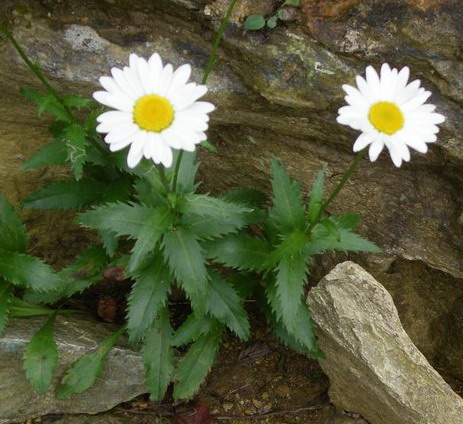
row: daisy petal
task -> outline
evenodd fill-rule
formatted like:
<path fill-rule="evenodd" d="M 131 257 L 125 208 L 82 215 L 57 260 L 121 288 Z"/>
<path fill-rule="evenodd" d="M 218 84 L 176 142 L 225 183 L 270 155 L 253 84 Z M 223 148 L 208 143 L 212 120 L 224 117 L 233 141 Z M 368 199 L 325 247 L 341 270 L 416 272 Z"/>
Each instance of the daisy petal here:
<path fill-rule="evenodd" d="M 382 139 L 380 138 L 374 141 L 370 146 L 369 151 L 369 158 L 371 162 L 372 162 L 376 161 L 382 151 L 384 147 L 384 143 Z"/>
<path fill-rule="evenodd" d="M 354 144 L 353 149 L 354 152 L 358 152 L 362 150 L 367 146 L 375 141 L 378 137 L 378 133 L 374 132 L 369 132 L 367 133 L 362 133 L 357 139 Z"/>

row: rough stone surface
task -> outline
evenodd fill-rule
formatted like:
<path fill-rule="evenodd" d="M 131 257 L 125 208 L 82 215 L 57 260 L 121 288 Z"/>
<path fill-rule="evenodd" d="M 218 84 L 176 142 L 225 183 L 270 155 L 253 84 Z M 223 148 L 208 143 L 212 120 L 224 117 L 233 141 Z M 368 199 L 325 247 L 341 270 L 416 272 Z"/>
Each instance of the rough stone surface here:
<path fill-rule="evenodd" d="M 374 278 L 359 266 L 351 262 L 345 262 L 339 265 L 308 293 L 308 301 L 317 325 L 318 340 L 326 355 L 326 360 L 321 361 L 321 366 L 328 375 L 331 383 L 329 394 L 333 403 L 346 410 L 357 412 L 373 424 L 461 424 L 463 420 L 463 400 L 454 393 L 413 344 L 401 325 L 397 311 L 390 295 Z"/>
<path fill-rule="evenodd" d="M 67 415 L 57 420 L 56 417 L 49 418 L 45 417 L 41 420 L 41 424 L 135 424 L 139 422 L 142 424 L 167 424 L 169 421 L 155 416 L 143 416 L 143 420 L 135 421 L 131 418 L 117 413 L 110 412 L 108 413 L 93 415 Z"/>
<path fill-rule="evenodd" d="M 463 1 L 457 0 L 339 0 L 303 0 L 295 23 L 281 24 L 273 31 L 245 32 L 240 24 L 248 13 L 269 13 L 282 3 L 269 0 L 262 1 L 242 0 L 220 50 L 218 63 L 209 80 L 210 98 L 218 107 L 212 116 L 209 138 L 220 150 L 216 155 L 203 152 L 201 174 L 207 189 L 216 192 L 238 185 L 268 189 L 269 157 L 276 156 L 308 188 L 320 167 L 328 163 L 328 190 L 336 184 L 353 155 L 350 149 L 357 133 L 335 123 L 336 111 L 343 104 L 341 84 L 348 83 L 370 63 L 378 67 L 385 60 L 398 67 L 410 65 L 413 78 L 418 78 L 434 93 L 430 100 L 448 117 L 437 142 L 425 156 L 414 152 L 411 162 L 396 170 L 385 153 L 374 165 L 366 161 L 331 208 L 330 212 L 360 212 L 362 218 L 360 232 L 381 246 L 385 253 L 382 264 L 366 263 L 392 293 L 407 332 L 428 359 L 448 372 L 460 375 L 463 368 L 463 334 L 458 323 L 463 322 L 463 308 L 459 307 L 457 299 L 463 299 L 463 194 L 461 187 L 463 180 L 462 61 L 461 57 Z M 109 72 L 110 66 L 124 66 L 131 51 L 147 56 L 155 50 L 176 66 L 188 61 L 193 64 L 195 80 L 199 80 L 208 56 L 215 31 L 228 3 L 224 0 L 165 0 L 134 2 L 128 0 L 34 1 L 2 0 L 0 7 L 13 24 L 15 35 L 31 57 L 39 59 L 45 72 L 60 91 L 89 95 L 96 87 L 98 77 Z M 0 88 L 2 95 L 0 106 L 0 173 L 1 189 L 16 205 L 33 190 L 67 174 L 62 167 L 24 173 L 20 168 L 24 160 L 50 139 L 46 132 L 49 119 L 45 116 L 37 117 L 34 108 L 17 94 L 19 86 L 38 87 L 36 82 L 9 45 L 0 41 Z M 70 214 L 24 213 L 34 249 L 50 262 L 59 261 L 56 251 L 70 260 L 88 240 L 88 234 L 72 225 Z M 452 346 L 447 354 L 441 346 Z"/>
<path fill-rule="evenodd" d="M 66 368 L 79 357 L 96 349 L 100 341 L 110 334 L 110 327 L 83 318 L 59 317 L 54 331 L 60 358 L 55 380 L 48 392 L 44 395 L 37 395 L 29 386 L 22 369 L 22 354 L 27 343 L 44 322 L 41 318 L 14 320 L 7 326 L 6 334 L 0 340 L 1 361 L 0 366 L 0 423 L 15 422 L 47 414 L 76 413 L 93 414 L 110 409 L 121 402 L 127 401 L 145 392 L 142 363 L 139 354 L 121 346 L 115 347 L 108 356 L 104 373 L 94 386 L 82 394 L 73 396 L 67 401 L 59 401 L 54 396 L 54 390 L 62 377 Z"/>

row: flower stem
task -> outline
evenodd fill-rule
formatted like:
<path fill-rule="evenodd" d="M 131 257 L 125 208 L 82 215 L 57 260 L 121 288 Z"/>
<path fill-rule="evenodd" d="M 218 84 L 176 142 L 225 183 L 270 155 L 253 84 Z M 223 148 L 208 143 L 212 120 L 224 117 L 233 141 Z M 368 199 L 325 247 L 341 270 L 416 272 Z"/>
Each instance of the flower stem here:
<path fill-rule="evenodd" d="M 202 84 L 206 84 L 208 78 L 213 66 L 216 62 L 217 56 L 217 51 L 223 37 L 223 35 L 228 24 L 234 9 L 239 0 L 232 0 L 222 21 L 219 28 L 213 44 L 211 54 L 205 69 L 202 80 Z"/>
<path fill-rule="evenodd" d="M 308 226 L 307 231 L 308 233 L 318 224 L 324 213 L 328 207 L 334 200 L 343 188 L 351 176 L 357 169 L 361 161 L 364 157 L 367 151 L 367 148 L 359 152 L 343 175 L 343 177 L 329 197 L 322 205 L 314 221 Z"/>
<path fill-rule="evenodd" d="M 239 0 L 232 0 L 220 25 L 214 41 L 209 59 L 204 71 L 202 79 L 201 84 L 206 84 L 210 73 L 217 59 L 217 51 L 219 47 L 223 37 L 226 28 L 229 22 L 234 9 L 237 4 Z M 175 193 L 177 186 L 177 178 L 181 163 L 183 155 L 183 150 L 180 150 L 177 159 L 174 173 L 173 182 L 173 190 Z"/>
<path fill-rule="evenodd" d="M 169 194 L 171 192 L 169 183 L 167 179 L 163 165 L 155 165 L 156 169 L 157 170 L 160 177 L 160 179 L 166 191 L 166 194 Z"/>

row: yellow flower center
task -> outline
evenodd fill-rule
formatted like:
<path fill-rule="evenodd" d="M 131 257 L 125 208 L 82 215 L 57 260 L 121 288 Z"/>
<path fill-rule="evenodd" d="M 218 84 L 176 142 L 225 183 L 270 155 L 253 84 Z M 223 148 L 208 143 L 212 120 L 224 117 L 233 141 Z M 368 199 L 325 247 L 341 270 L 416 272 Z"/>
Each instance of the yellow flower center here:
<path fill-rule="evenodd" d="M 160 132 L 170 126 L 174 118 L 174 110 L 170 102 L 164 97 L 156 95 L 147 95 L 140 98 L 135 104 L 133 115 L 135 123 L 141 128 L 147 131 Z"/>
<path fill-rule="evenodd" d="M 372 125 L 379 131 L 386 134 L 391 135 L 397 132 L 403 127 L 404 123 L 404 117 L 401 111 L 398 106 L 393 103 L 385 101 L 381 101 L 383 102 L 378 102 L 371 106 L 368 117 Z"/>

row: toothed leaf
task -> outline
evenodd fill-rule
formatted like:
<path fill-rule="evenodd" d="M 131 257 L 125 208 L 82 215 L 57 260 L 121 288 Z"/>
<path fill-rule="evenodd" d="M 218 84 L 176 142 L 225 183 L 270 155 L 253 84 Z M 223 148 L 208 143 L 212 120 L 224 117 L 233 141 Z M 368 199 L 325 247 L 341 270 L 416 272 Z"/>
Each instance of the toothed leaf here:
<path fill-rule="evenodd" d="M 143 338 L 152 324 L 155 318 L 166 304 L 168 296 L 170 292 L 171 278 L 170 274 L 160 257 L 156 257 L 150 265 L 139 271 L 134 274 L 135 282 L 129 296 L 127 312 L 127 323 L 128 331 L 131 342 L 136 342 Z"/>
<path fill-rule="evenodd" d="M 174 368 L 174 359 L 173 350 L 171 345 L 172 329 L 169 320 L 168 309 L 163 309 L 146 335 L 145 341 L 142 350 L 142 355 L 145 371 L 145 377 L 146 385 L 150 393 L 150 400 L 157 402 L 161 402 L 170 383 Z"/>
<path fill-rule="evenodd" d="M 27 242 L 27 236 L 23 225 L 20 216 L 9 202 L 8 202 L 4 196 L 0 194 L 0 248 L 3 249 L 12 251 L 23 252 L 26 250 Z"/>
<path fill-rule="evenodd" d="M 242 304 L 242 300 L 230 284 L 217 273 L 210 271 L 211 278 L 208 298 L 207 311 L 221 322 L 226 325 L 242 340 L 247 340 L 249 337 L 249 324 L 247 316 Z"/>

